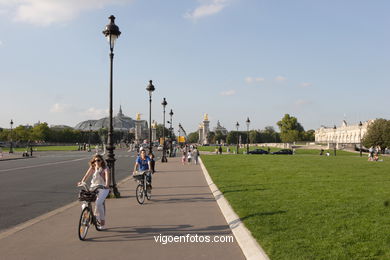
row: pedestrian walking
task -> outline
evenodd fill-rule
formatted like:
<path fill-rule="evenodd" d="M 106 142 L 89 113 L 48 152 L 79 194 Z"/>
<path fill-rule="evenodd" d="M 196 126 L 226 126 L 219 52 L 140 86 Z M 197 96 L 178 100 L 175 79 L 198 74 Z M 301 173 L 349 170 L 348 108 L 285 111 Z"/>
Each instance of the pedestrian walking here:
<path fill-rule="evenodd" d="M 194 162 L 196 166 L 198 163 L 199 152 L 196 146 L 195 149 L 193 151 Z"/>
<path fill-rule="evenodd" d="M 186 154 L 184 150 L 183 149 L 182 156 L 182 164 L 184 165 L 186 161 Z"/>
<path fill-rule="evenodd" d="M 153 174 L 155 171 L 155 164 L 154 155 L 152 151 L 150 151 L 149 155 L 148 155 L 150 159 L 151 171 Z"/>
<path fill-rule="evenodd" d="M 191 162 L 192 157 L 192 153 L 190 149 L 187 154 L 187 159 L 189 165 Z"/>

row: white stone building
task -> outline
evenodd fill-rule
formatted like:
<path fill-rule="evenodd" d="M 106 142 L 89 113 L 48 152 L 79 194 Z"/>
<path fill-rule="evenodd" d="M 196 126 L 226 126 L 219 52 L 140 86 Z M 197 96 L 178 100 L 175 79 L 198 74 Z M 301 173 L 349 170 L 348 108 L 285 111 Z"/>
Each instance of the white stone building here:
<path fill-rule="evenodd" d="M 315 142 L 318 143 L 332 144 L 336 144 L 336 146 L 342 145 L 355 144 L 360 144 L 360 139 L 362 139 L 366 133 L 368 126 L 375 120 L 370 120 L 363 122 L 361 127 L 359 127 L 359 124 L 355 125 L 348 125 L 344 119 L 342 125 L 334 129 L 334 127 L 327 127 L 323 126 L 315 131 Z"/>

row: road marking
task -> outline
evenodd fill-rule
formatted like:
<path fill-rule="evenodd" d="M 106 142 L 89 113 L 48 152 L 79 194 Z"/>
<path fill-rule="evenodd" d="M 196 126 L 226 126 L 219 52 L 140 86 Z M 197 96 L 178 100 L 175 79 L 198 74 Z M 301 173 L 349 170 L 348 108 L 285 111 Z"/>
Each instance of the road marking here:
<path fill-rule="evenodd" d="M 89 158 L 90 157 L 85 157 L 87 158 L 82 158 L 71 160 L 57 162 L 42 164 L 29 166 L 13 168 L 11 169 L 6 169 L 0 170 L 0 172 L 5 172 L 17 170 L 27 169 L 40 167 L 44 166 L 48 166 L 53 165 L 66 163 L 78 161 L 85 160 Z"/>

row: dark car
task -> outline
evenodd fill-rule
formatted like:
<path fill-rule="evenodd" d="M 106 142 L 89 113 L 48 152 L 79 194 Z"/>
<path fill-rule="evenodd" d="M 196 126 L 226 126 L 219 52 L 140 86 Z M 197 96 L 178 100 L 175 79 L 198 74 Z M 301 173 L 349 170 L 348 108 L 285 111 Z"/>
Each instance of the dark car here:
<path fill-rule="evenodd" d="M 253 150 L 248 152 L 248 154 L 268 154 L 268 151 L 266 151 L 262 149 L 255 149 Z"/>
<path fill-rule="evenodd" d="M 294 152 L 290 149 L 283 149 L 276 152 L 271 153 L 273 154 L 283 154 L 292 155 L 293 153 Z"/>

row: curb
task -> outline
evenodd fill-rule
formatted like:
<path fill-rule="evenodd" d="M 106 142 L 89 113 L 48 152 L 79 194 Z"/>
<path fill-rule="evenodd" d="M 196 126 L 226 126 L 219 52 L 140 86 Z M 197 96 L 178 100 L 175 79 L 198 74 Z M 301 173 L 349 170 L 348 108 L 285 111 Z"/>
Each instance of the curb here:
<path fill-rule="evenodd" d="M 18 160 L 23 159 L 27 159 L 34 158 L 36 157 L 16 157 L 12 158 L 7 158 L 3 159 L 5 158 L 0 159 L 0 162 L 3 161 Z"/>
<path fill-rule="evenodd" d="M 201 158 L 199 156 L 199 161 L 204 175 L 211 191 L 215 199 L 219 206 L 221 211 L 225 218 L 230 228 L 247 260 L 270 260 L 265 252 L 253 237 L 250 232 L 245 226 L 223 195 L 222 193 L 213 182 L 208 172 L 203 163 Z"/>

